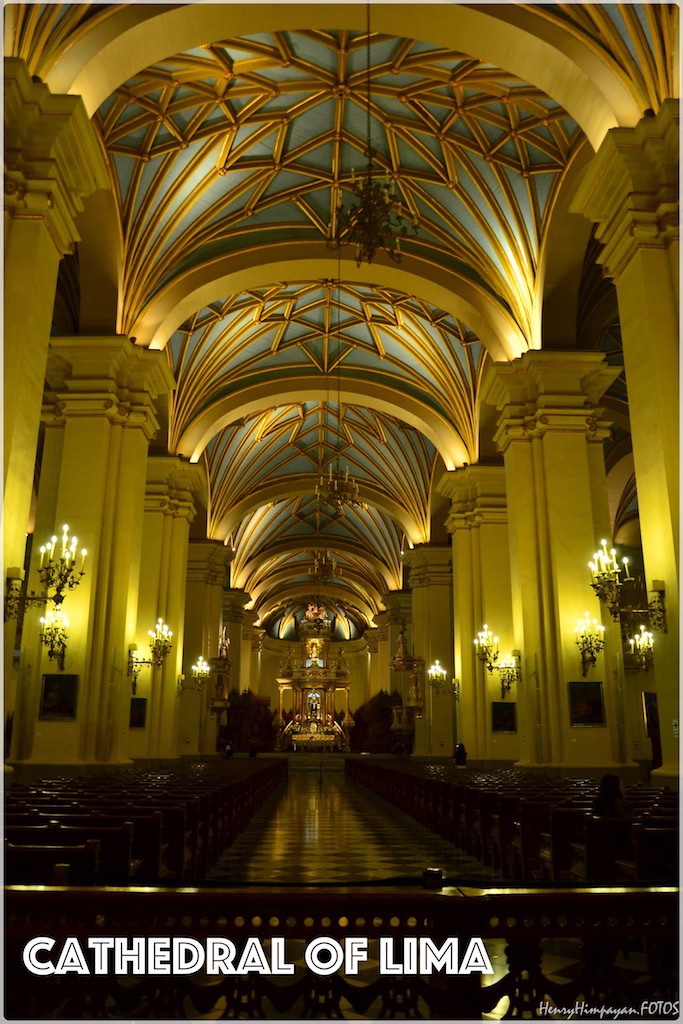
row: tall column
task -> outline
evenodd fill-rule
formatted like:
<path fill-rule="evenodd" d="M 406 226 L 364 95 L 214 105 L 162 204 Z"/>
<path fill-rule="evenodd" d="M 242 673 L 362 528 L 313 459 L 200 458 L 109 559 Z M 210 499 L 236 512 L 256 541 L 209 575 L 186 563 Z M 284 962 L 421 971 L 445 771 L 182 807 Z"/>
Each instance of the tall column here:
<path fill-rule="evenodd" d="M 43 763 L 119 763 L 127 759 L 130 683 L 126 676 L 128 642 L 132 639 L 137 613 L 148 444 L 158 429 L 154 400 L 171 389 L 173 380 L 164 354 L 135 347 L 127 338 L 53 338 L 44 411 L 46 430 L 36 522 L 38 540 L 58 533 L 65 522 L 88 552 L 85 577 L 77 588 L 66 595 L 65 610 L 70 621 L 66 671 L 79 677 L 75 721 L 38 721 L 42 672 L 54 672 L 54 666 L 42 653 L 37 641 L 39 611 L 32 609 L 26 615 L 20 669 L 21 688 L 18 694 L 12 745 L 13 760 Z M 37 573 L 39 553 L 34 544 L 29 589 L 41 590 Z"/>
<path fill-rule="evenodd" d="M 140 749 L 141 736 L 131 733 L 129 750 L 130 756 L 146 756 L 158 758 L 172 758 L 177 756 L 177 716 L 178 712 L 177 681 L 182 671 L 189 529 L 195 514 L 195 497 L 206 487 L 203 467 L 186 463 L 177 457 L 151 455 L 147 463 L 145 501 L 143 523 L 143 544 L 140 571 L 140 595 L 135 636 L 138 657 L 149 657 L 148 630 L 152 630 L 160 617 L 172 631 L 172 648 L 161 667 L 145 666 L 139 677 L 136 696 L 147 699 L 146 750 Z"/>
<path fill-rule="evenodd" d="M 218 644 L 223 622 L 223 592 L 229 582 L 229 569 L 225 544 L 207 540 L 189 542 L 183 653 L 183 672 L 189 680 L 192 665 L 201 654 L 207 661 L 218 656 Z M 211 680 L 203 684 L 201 691 L 187 690 L 181 694 L 179 712 L 179 753 L 212 753 L 216 752 L 217 718 L 209 714 L 209 703 L 214 695 Z M 184 742 L 189 736 L 190 744 Z"/>
<path fill-rule="evenodd" d="M 655 117 L 646 117 L 631 129 L 613 129 L 607 134 L 579 188 L 573 207 L 596 224 L 596 238 L 603 244 L 598 260 L 616 285 L 622 339 L 645 571 L 649 587 L 654 579 L 665 582 L 669 633 L 656 635 L 657 690 L 662 739 L 663 766 L 652 774 L 663 784 L 678 783 L 678 743 L 672 722 L 678 721 L 679 637 L 679 362 L 678 348 L 679 328 L 679 137 L 677 100 L 665 101 Z"/>
<path fill-rule="evenodd" d="M 424 690 L 424 717 L 416 720 L 414 753 L 418 755 L 451 756 L 454 742 L 452 705 L 453 695 L 450 681 L 452 677 L 453 635 L 451 550 L 449 546 L 419 545 L 406 554 L 405 563 L 410 570 L 409 583 L 412 594 L 413 655 L 424 660 L 425 667 Z M 447 671 L 447 682 L 438 695 L 428 682 L 427 669 L 437 658 Z"/>
<path fill-rule="evenodd" d="M 568 682 L 581 680 L 579 657 L 573 628 L 586 610 L 599 619 L 602 613 L 589 585 L 587 563 L 609 522 L 602 442 L 608 435 L 608 423 L 603 419 L 598 400 L 619 371 L 607 365 L 601 353 L 529 352 L 510 364 L 496 364 L 491 396 L 500 411 L 496 441 L 504 455 L 507 496 L 515 647 L 522 651 L 522 679 L 517 688 L 521 764 L 568 766 L 612 766 L 623 761 L 619 698 L 616 681 L 608 671 L 604 655 L 598 655 L 597 664 L 590 678 L 603 683 L 606 725 L 587 728 L 570 727 Z"/>
<path fill-rule="evenodd" d="M 501 655 L 515 650 L 510 579 L 510 560 L 504 466 L 475 465 L 444 474 L 439 484 L 439 491 L 451 498 L 451 510 L 446 525 L 452 535 L 455 672 L 460 684 L 458 740 L 464 743 L 470 760 L 516 760 L 519 755 L 518 733 L 493 733 L 491 703 L 503 700 L 498 673 L 489 672 L 476 655 L 474 639 L 485 623 L 498 636 Z M 505 699 L 511 703 L 517 700 L 517 688 L 515 683 Z"/>
<path fill-rule="evenodd" d="M 398 691 L 405 706 L 408 698 L 409 681 L 405 673 L 398 673 L 390 671 L 390 663 L 396 652 L 400 631 L 405 625 L 407 642 L 411 654 L 414 653 L 412 643 L 412 594 L 408 591 L 391 591 L 384 595 L 382 600 L 387 611 L 378 635 L 379 688 L 389 692 Z"/>
<path fill-rule="evenodd" d="M 375 627 L 366 629 L 363 639 L 364 639 L 366 646 L 368 661 L 368 671 L 367 676 L 369 689 L 369 693 L 373 694 L 379 691 L 379 665 L 378 660 L 380 624 L 386 613 L 382 613 L 374 617 Z"/>
<path fill-rule="evenodd" d="M 230 643 L 230 656 L 232 660 L 232 669 L 230 685 L 230 689 L 235 689 L 239 692 L 248 688 L 251 664 L 251 636 L 245 639 L 244 630 L 249 627 L 254 618 L 253 614 L 245 610 L 245 606 L 250 602 L 251 598 L 245 591 L 238 589 L 228 589 L 224 592 L 223 601 L 223 620 Z"/>
<path fill-rule="evenodd" d="M 4 188 L 4 466 L 3 532 L 5 569 L 23 567 L 52 316 L 59 262 L 79 238 L 75 218 L 83 208 L 83 200 L 97 189 L 110 187 L 105 161 L 80 97 L 52 95 L 45 84 L 33 80 L 20 58 L 6 58 L 4 64 L 5 183 Z M 12 621 L 5 626 L 5 708 L 7 713 L 14 704 L 15 675 L 12 666 L 16 622 Z"/>

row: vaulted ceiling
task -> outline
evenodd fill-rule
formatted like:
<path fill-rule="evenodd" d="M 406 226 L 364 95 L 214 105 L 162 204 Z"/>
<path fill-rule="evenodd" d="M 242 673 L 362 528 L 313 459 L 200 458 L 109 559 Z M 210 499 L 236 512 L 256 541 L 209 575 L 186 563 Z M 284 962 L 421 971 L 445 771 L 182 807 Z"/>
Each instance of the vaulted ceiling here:
<path fill-rule="evenodd" d="M 346 29 L 304 28 L 213 38 L 140 67 L 105 98 L 93 115 L 109 162 L 120 240 L 119 330 L 132 335 L 167 295 L 183 294 L 182 314 L 156 337 L 178 382 L 169 413 L 168 450 L 207 465 L 207 536 L 225 541 L 232 556 L 232 585 L 247 590 L 261 621 L 283 637 L 310 595 L 320 596 L 308 571 L 316 551 L 329 550 L 337 562 L 337 574 L 322 588 L 347 636 L 364 628 L 381 608 L 383 595 L 402 586 L 401 550 L 430 539 L 434 475 L 479 458 L 479 388 L 489 358 L 509 358 L 539 344 L 544 248 L 558 197 L 587 135 L 551 92 L 493 63 L 430 40 Z M 540 36 L 570 40 L 642 112 L 675 92 L 676 11 L 673 5 L 515 5 L 500 9 L 512 26 L 535 18 Z M 338 205 L 349 203 L 354 176 L 365 163 L 369 130 L 376 172 L 386 179 L 417 230 L 402 243 L 407 277 L 385 259 L 351 270 L 355 252 L 329 249 L 339 237 Z M 36 74 L 55 74 L 87 38 L 130 14 L 126 5 L 27 6 L 14 12 L 10 44 Z M 337 462 L 357 479 L 365 507 L 336 510 L 315 500 L 315 484 Z M 600 333 L 594 325 L 584 342 L 618 359 L 618 327 Z M 584 289 L 580 315 L 587 324 L 596 305 Z M 193 306 L 188 281 L 202 280 Z"/>

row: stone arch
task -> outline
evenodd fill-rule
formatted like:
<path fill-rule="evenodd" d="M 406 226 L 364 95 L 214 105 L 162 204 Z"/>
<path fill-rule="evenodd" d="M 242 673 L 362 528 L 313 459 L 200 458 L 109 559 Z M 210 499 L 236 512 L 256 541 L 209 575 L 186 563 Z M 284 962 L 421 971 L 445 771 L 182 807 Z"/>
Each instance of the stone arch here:
<path fill-rule="evenodd" d="M 243 518 L 269 502 L 281 499 L 304 496 L 312 493 L 312 479 L 307 481 L 293 481 L 279 480 L 253 492 L 246 498 L 234 505 L 213 531 L 210 539 L 225 541 L 236 528 Z M 381 511 L 400 524 L 412 544 L 427 543 L 429 539 L 425 537 L 424 530 L 408 513 L 400 504 L 379 491 L 364 484 L 359 484 L 361 499 Z"/>
<path fill-rule="evenodd" d="M 317 546 L 324 547 L 336 553 L 347 554 L 352 557 L 361 557 L 378 573 L 385 579 L 387 590 L 396 585 L 393 575 L 384 562 L 371 550 L 367 549 L 360 552 L 353 543 L 339 538 L 320 536 L 318 545 L 315 542 L 316 538 L 294 538 L 274 544 L 258 555 L 253 556 L 243 565 L 235 582 L 236 586 L 244 585 L 245 581 L 253 574 L 264 559 L 273 558 L 292 552 L 305 551 Z"/>
<path fill-rule="evenodd" d="M 175 278 L 150 301 L 131 331 L 138 344 L 163 349 L 175 329 L 199 308 L 221 297 L 282 280 L 314 280 L 322 276 L 337 277 L 339 255 L 318 242 L 286 242 L 221 257 L 202 264 Z M 342 253 L 341 276 L 343 281 L 385 286 L 414 295 L 451 314 L 466 323 L 479 337 L 495 360 L 511 360 L 526 352 L 527 344 L 517 324 L 485 290 L 453 272 L 405 254 L 400 265 L 393 264 L 387 256 L 378 257 L 370 267 L 362 265 L 359 269 L 349 254 Z"/>
<path fill-rule="evenodd" d="M 579 123 L 596 150 L 610 127 L 634 125 L 643 113 L 613 67 L 567 29 L 516 5 L 497 5 L 484 9 L 458 4 L 420 7 L 420 40 L 457 49 L 518 75 L 553 96 Z M 82 34 L 56 62 L 46 78 L 52 91 L 82 94 L 90 115 L 112 91 L 142 68 L 190 47 L 197 47 L 209 40 L 275 30 L 297 30 L 303 28 L 364 30 L 366 13 L 361 5 L 280 5 L 270 3 L 249 5 L 180 5 L 158 9 L 150 5 L 131 5 Z M 397 36 L 415 37 L 415 13 L 413 5 L 378 5 L 373 12 L 373 30 Z"/>
<path fill-rule="evenodd" d="M 183 433 L 176 447 L 176 452 L 196 463 L 210 440 L 217 432 L 236 420 L 291 401 L 292 393 L 301 402 L 323 402 L 327 401 L 326 380 L 321 374 L 302 374 L 285 378 L 265 380 L 242 389 L 237 393 L 222 396 L 201 411 Z M 389 386 L 354 377 L 344 377 L 340 382 L 340 397 L 344 404 L 368 407 L 399 418 L 423 433 L 434 445 L 449 470 L 470 460 L 465 444 L 447 419 L 418 398 Z"/>
<path fill-rule="evenodd" d="M 575 347 L 581 278 L 586 251 L 592 228 L 590 221 L 571 211 L 571 205 L 577 186 L 593 156 L 590 146 L 585 144 L 577 153 L 564 175 L 554 200 L 539 256 L 539 270 L 537 280 L 537 316 L 535 348 L 556 349 Z"/>

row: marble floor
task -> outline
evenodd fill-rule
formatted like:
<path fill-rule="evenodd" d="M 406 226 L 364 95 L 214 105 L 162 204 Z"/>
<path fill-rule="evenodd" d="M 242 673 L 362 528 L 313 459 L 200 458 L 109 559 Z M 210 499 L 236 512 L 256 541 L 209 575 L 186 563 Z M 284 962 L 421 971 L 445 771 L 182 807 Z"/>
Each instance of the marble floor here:
<path fill-rule="evenodd" d="M 248 827 L 223 855 L 211 874 L 211 879 L 221 885 L 244 884 L 284 885 L 289 884 L 344 885 L 401 879 L 421 884 L 423 871 L 427 868 L 440 868 L 444 876 L 457 884 L 485 884 L 495 877 L 493 872 L 363 787 L 347 779 L 335 762 L 312 758 L 290 761 L 289 782 L 270 798 L 257 813 Z"/>
<path fill-rule="evenodd" d="M 345 778 L 343 764 L 306 757 L 290 761 L 288 783 L 268 799 L 233 845 L 225 851 L 210 876 L 209 883 L 221 886 L 345 886 L 371 883 L 422 884 L 422 872 L 429 867 L 441 868 L 444 877 L 453 885 L 488 886 L 497 879 L 496 874 L 361 786 Z M 573 980 L 578 969 L 579 943 L 559 940 L 544 944 L 543 970 L 550 980 L 561 983 Z M 493 984 L 507 972 L 505 942 L 493 940 L 486 943 L 494 974 L 481 980 L 484 985 Z M 643 972 L 643 957 L 634 954 L 621 965 L 636 981 Z M 505 996 L 484 1019 L 497 1020 L 506 1015 L 509 1000 Z M 370 958 L 362 974 L 371 978 L 378 965 Z M 293 955 L 293 962 L 303 971 L 303 961 Z M 348 1008 L 344 1015 L 350 1020 L 358 1017 Z M 563 1014 L 553 1019 L 567 1019 Z"/>

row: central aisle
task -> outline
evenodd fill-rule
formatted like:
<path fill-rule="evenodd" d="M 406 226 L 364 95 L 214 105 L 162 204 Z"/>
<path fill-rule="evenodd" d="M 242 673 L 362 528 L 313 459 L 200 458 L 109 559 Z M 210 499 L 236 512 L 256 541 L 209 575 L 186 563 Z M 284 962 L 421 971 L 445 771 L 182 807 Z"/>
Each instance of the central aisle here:
<path fill-rule="evenodd" d="M 420 885 L 424 868 L 441 867 L 444 876 L 475 884 L 490 880 L 495 874 L 383 800 L 345 777 L 342 759 L 309 758 L 305 756 L 289 761 L 289 781 L 263 805 L 247 828 L 223 855 L 209 877 L 221 885 L 242 884 L 345 884 L 376 882 L 391 878 L 412 878 Z"/>

